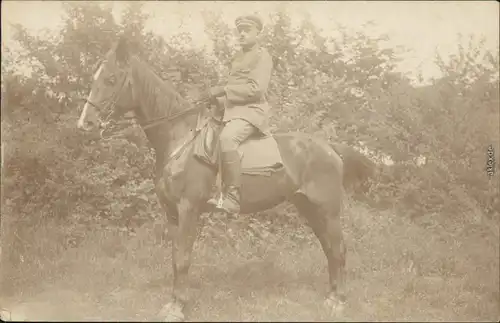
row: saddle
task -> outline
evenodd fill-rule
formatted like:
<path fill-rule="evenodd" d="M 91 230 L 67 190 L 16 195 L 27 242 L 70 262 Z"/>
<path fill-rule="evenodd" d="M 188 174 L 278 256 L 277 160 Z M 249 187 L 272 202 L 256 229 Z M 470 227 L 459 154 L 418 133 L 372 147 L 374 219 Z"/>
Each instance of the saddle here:
<path fill-rule="evenodd" d="M 239 146 L 238 151 L 241 157 L 241 166 L 242 174 L 250 175 L 271 176 L 272 173 L 281 169 L 283 165 L 282 159 L 276 141 L 272 135 L 268 133 L 256 132 Z M 194 142 L 193 153 L 196 158 L 218 170 L 220 162 L 219 136 L 223 128 L 223 123 L 215 117 L 210 117 L 203 122 L 199 128 L 200 132 Z"/>

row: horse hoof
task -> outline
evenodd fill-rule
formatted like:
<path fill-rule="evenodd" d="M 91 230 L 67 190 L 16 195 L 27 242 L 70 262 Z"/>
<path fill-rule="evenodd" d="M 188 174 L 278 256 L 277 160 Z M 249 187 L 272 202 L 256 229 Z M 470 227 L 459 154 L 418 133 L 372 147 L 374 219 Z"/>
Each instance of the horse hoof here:
<path fill-rule="evenodd" d="M 341 300 L 338 296 L 332 295 L 331 295 L 325 300 L 325 304 L 330 310 L 332 315 L 340 315 L 343 313 L 345 306 L 345 301 Z"/>
<path fill-rule="evenodd" d="M 171 302 L 164 306 L 160 312 L 160 316 L 164 317 L 163 318 L 163 322 L 182 322 L 186 319 L 185 318 L 181 305 L 175 302 Z"/>

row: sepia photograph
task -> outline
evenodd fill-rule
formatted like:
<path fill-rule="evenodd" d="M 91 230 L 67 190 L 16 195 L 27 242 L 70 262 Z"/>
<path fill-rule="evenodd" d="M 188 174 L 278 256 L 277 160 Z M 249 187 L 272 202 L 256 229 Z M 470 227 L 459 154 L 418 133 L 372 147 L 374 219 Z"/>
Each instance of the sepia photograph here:
<path fill-rule="evenodd" d="M 230 321 L 430 322 L 443 321 L 500 322 L 500 124 L 500 4 L 493 1 L 9 1 L 1 2 L 1 98 L 0 321 L 126 321 L 137 322 Z"/>

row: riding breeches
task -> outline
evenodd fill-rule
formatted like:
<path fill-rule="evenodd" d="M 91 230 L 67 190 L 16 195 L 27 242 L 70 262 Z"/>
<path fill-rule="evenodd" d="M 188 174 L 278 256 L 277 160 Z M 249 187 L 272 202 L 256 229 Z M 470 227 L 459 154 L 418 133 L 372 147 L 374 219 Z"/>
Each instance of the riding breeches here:
<path fill-rule="evenodd" d="M 254 133 L 257 129 L 253 125 L 246 121 L 242 119 L 232 119 L 226 123 L 220 135 L 220 143 L 221 151 L 224 152 L 234 151 L 238 149 L 239 145 Z"/>

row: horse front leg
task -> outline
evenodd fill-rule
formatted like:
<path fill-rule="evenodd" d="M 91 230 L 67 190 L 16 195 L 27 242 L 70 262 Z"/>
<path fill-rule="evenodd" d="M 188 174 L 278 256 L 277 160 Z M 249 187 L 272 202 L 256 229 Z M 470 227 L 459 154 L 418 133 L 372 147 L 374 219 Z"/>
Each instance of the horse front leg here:
<path fill-rule="evenodd" d="M 191 202 L 187 198 L 183 198 L 177 205 L 178 215 L 178 219 L 177 223 L 169 223 L 168 228 L 168 233 L 172 240 L 172 262 L 174 277 L 172 297 L 172 301 L 163 308 L 161 314 L 165 321 L 176 322 L 184 321 L 185 317 L 185 307 L 189 299 L 188 291 L 189 289 L 189 278 L 188 274 L 191 263 L 193 247 L 194 243 L 197 238 L 198 227 L 200 215 L 200 211 L 198 207 Z"/>

